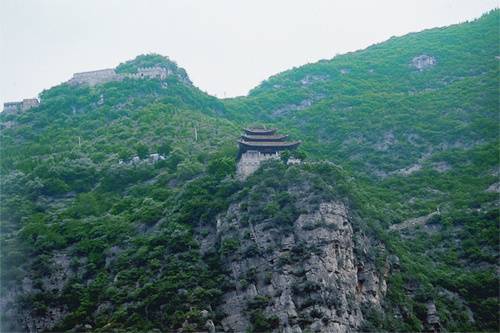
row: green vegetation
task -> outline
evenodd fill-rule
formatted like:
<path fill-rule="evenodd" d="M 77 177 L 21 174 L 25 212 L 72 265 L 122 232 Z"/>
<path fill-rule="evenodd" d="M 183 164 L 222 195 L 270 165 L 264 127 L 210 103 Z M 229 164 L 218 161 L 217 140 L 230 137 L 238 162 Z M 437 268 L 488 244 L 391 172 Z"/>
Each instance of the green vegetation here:
<path fill-rule="evenodd" d="M 34 281 L 35 292 L 26 295 L 17 307 L 41 315 L 48 309 L 64 304 L 68 305 L 68 316 L 52 330 L 65 331 L 89 322 L 98 330 L 109 324 L 112 328 L 138 327 L 145 329 L 177 330 L 184 323 L 203 329 L 207 319 L 200 315 L 200 310 L 217 309 L 222 294 L 232 288 L 217 251 L 200 252 L 193 227 L 187 214 L 189 202 L 184 206 L 183 197 L 193 197 L 203 183 L 206 197 L 213 199 L 214 192 L 228 190 L 220 181 L 226 176 L 234 174 L 236 149 L 232 145 L 238 132 L 237 126 L 216 115 L 224 110 L 224 106 L 217 100 L 181 83 L 176 75 L 170 75 L 166 80 L 168 90 L 157 80 L 125 80 L 92 87 L 60 85 L 42 93 L 40 106 L 13 116 L 17 126 L 2 131 L 1 161 L 2 179 L 2 285 L 6 286 L 21 279 L 20 267 L 26 267 Z M 46 290 L 42 280 L 62 268 L 54 259 L 55 253 L 70 261 L 69 277 L 62 288 Z M 158 60 L 158 56 L 144 56 L 119 67 L 125 72 Z M 220 325 L 221 314 L 214 310 L 208 316 Z M 155 164 L 150 161 L 149 153 L 158 153 L 162 156 Z M 222 203 L 206 216 L 210 218 L 226 206 Z M 131 156 L 138 154 L 139 162 L 131 163 Z M 182 182 L 204 176 L 186 185 Z M 167 61 L 173 71 L 179 70 Z"/>
<path fill-rule="evenodd" d="M 252 323 L 253 327 L 247 329 L 247 332 L 267 332 L 272 330 L 278 328 L 279 322 L 278 316 L 274 315 L 267 317 L 263 313 L 266 307 L 269 305 L 270 301 L 266 298 L 258 295 L 252 300 L 247 301 L 247 309 L 244 310 L 244 313 L 248 313 L 250 317 L 250 322 Z"/>
<path fill-rule="evenodd" d="M 245 122 L 255 118 L 271 126 L 285 129 L 292 139 L 304 141 L 300 146 L 310 155 L 309 160 L 330 160 L 346 169 L 372 196 L 375 205 L 382 208 L 389 202 L 393 211 L 400 211 L 398 219 L 387 222 L 391 224 L 407 218 L 425 215 L 438 208 L 453 210 L 467 208 L 470 201 L 475 200 L 478 206 L 489 205 L 495 198 L 494 194 L 484 193 L 484 189 L 498 180 L 495 171 L 498 166 L 499 144 L 498 58 L 498 10 L 478 20 L 446 28 L 430 30 L 393 39 L 357 52 L 339 56 L 331 60 L 310 64 L 275 75 L 254 89 L 247 98 L 239 98 L 225 102 L 229 111 L 239 115 Z M 436 66 L 420 71 L 410 64 L 413 58 L 423 54 L 436 58 Z M 306 99 L 313 103 L 310 108 L 277 112 L 285 106 L 297 106 Z"/>
<path fill-rule="evenodd" d="M 117 66 L 117 73 L 135 73 L 138 67 L 162 66 L 172 72 L 165 80 L 131 79 L 88 87 L 63 84 L 41 92 L 41 106 L 11 115 L 0 114 L 1 232 L 1 269 L 2 295 L 27 279 L 33 291 L 24 293 L 10 307 L 38 317 L 63 306 L 68 314 L 51 331 L 83 330 L 86 323 L 95 331 L 208 331 L 207 322 L 211 321 L 217 331 L 223 330 L 221 304 L 224 293 L 260 281 L 270 284 L 274 271 L 251 268 L 233 278 L 223 264 L 231 257 L 248 258 L 276 252 L 274 244 L 260 250 L 252 238 L 249 224 L 264 220 L 267 229 L 287 236 L 300 213 L 315 211 L 321 202 L 342 201 L 351 208 L 353 229 L 384 243 L 387 251 L 363 253 L 356 239 L 356 256 L 374 263 L 381 274 L 389 269 L 387 295 L 382 312 L 364 308 L 362 331 L 428 331 L 426 303 L 435 303 L 443 331 L 498 331 L 499 194 L 498 189 L 499 151 L 499 62 L 499 13 L 498 9 L 475 21 L 396 38 L 363 50 L 285 71 L 263 82 L 245 97 L 221 101 L 194 88 L 184 70 L 160 55 L 144 55 Z M 236 141 L 242 126 L 256 121 L 288 132 L 292 140 L 302 140 L 301 150 L 283 154 L 283 162 L 294 156 L 309 163 L 288 166 L 277 160 L 268 161 L 245 181 L 235 177 Z M 248 331 L 271 331 L 284 323 L 269 311 L 272 299 L 257 295 L 242 310 L 252 324 Z M 341 312 L 338 298 L 323 295 L 319 285 L 304 280 L 304 272 L 297 269 L 294 293 L 305 300 L 296 307 L 303 309 L 312 304 L 325 304 Z M 322 250 L 299 243 L 277 259 L 278 268 L 307 260 L 313 254 L 321 256 Z M 217 218 L 224 218 L 231 204 L 239 202 L 240 222 L 247 231 L 241 239 L 231 230 L 217 231 Z M 329 320 L 321 311 L 301 312 L 294 322 L 305 329 L 315 320 L 327 324 Z M 409 219 L 435 213 L 425 223 L 389 232 L 390 227 Z M 436 58 L 435 66 L 420 70 L 409 64 L 419 54 Z M 307 203 L 299 203 L 291 187 L 307 190 Z M 335 229 L 321 221 L 301 227 L 309 231 L 319 226 Z M 11 330 L 7 316 L 2 317 L 2 332 Z M 205 238 L 214 242 L 214 247 L 203 248 Z"/>
<path fill-rule="evenodd" d="M 499 10 L 495 10 L 475 21 L 391 39 L 363 50 L 293 69 L 273 76 L 251 91 L 248 97 L 226 101 L 227 108 L 245 121 L 257 119 L 271 127 L 285 128 L 292 139 L 304 141 L 301 145 L 312 161 L 329 160 L 339 165 L 356 179 L 359 190 L 367 202 L 363 209 L 369 232 L 383 240 L 389 251 L 401 258 L 401 268 L 395 279 L 389 280 L 386 316 L 367 311 L 367 331 L 418 331 L 427 329 L 419 324 L 426 319 L 416 314 L 423 301 L 402 297 L 414 283 L 427 293 L 425 301 L 434 300 L 443 328 L 452 331 L 498 331 L 498 301 L 492 297 L 498 295 L 499 225 L 498 209 L 499 193 L 494 190 L 484 191 L 498 183 L 499 157 L 499 86 L 498 39 Z M 432 217 L 427 226 L 388 233 L 387 228 L 410 218 L 424 216 L 437 211 L 442 214 Z M 435 57 L 435 66 L 420 70 L 410 64 L 413 58 L 420 55 Z M 396 303 L 400 313 L 406 305 L 405 324 L 391 318 Z M 474 314 L 475 322 L 468 320 L 466 303 Z M 304 100 L 313 104 L 307 108 L 299 107 Z M 293 258 L 283 257 L 279 262 L 284 264 Z M 304 229 L 316 227 L 308 224 Z"/>

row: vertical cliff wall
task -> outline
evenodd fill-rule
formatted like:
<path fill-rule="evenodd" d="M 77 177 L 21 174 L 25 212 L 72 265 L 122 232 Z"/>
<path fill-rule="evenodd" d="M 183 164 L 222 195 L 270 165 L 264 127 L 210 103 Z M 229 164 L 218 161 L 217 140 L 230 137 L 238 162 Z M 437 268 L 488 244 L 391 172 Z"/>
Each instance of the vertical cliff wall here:
<path fill-rule="evenodd" d="M 370 253 L 377 253 L 377 257 L 383 258 L 385 250 L 383 245 L 365 236 L 362 231 L 354 231 L 349 208 L 344 202 L 337 200 L 321 200 L 313 183 L 308 180 L 298 185 L 275 191 L 268 187 L 265 193 L 258 193 L 258 187 L 249 191 L 249 197 L 231 205 L 225 215 L 218 216 L 217 231 L 221 238 L 221 251 L 226 267 L 230 272 L 236 288 L 223 296 L 222 308 L 227 316 L 222 321 L 225 331 L 243 332 L 247 331 L 301 332 L 307 329 L 323 332 L 354 332 L 363 324 L 365 312 L 371 309 L 381 310 L 387 288 L 385 279 L 389 266 L 384 262 L 377 267 L 374 260 L 367 259 Z M 206 242 L 201 248 L 212 246 Z"/>

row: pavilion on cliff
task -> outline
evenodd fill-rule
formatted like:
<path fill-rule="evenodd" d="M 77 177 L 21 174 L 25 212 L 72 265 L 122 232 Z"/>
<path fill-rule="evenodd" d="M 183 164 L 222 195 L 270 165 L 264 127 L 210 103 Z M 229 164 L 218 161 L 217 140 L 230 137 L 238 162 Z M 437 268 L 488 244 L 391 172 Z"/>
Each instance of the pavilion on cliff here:
<path fill-rule="evenodd" d="M 278 157 L 280 153 L 286 149 L 292 150 L 297 149 L 301 142 L 302 141 L 295 141 L 287 142 L 288 135 L 274 135 L 278 128 L 268 129 L 265 126 L 259 127 L 248 126 L 250 127 L 243 129 L 246 134 L 242 134 L 240 140 L 238 140 L 239 150 L 236 159 L 239 161 L 244 154 L 252 156 L 260 156 L 260 159 L 265 159 L 265 157 Z"/>

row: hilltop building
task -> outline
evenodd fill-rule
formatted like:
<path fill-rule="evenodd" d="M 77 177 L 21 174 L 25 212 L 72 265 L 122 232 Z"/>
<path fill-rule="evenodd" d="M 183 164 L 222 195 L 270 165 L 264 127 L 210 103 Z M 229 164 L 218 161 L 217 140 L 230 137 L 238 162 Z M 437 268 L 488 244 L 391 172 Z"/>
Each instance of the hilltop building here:
<path fill-rule="evenodd" d="M 92 86 L 99 83 L 103 83 L 111 81 L 120 81 L 127 77 L 133 79 L 156 78 L 163 80 L 169 75 L 173 73 L 170 69 L 166 69 L 161 67 L 150 67 L 148 68 L 138 68 L 137 73 L 131 74 L 117 74 L 114 69 L 107 69 L 87 72 L 77 73 L 74 74 L 72 79 L 68 80 L 68 84 L 72 85 L 85 84 Z"/>
<path fill-rule="evenodd" d="M 301 142 L 301 141 L 295 141 L 287 142 L 288 135 L 274 135 L 278 128 L 268 129 L 264 126 L 258 127 L 249 126 L 248 128 L 244 128 L 244 133 L 238 141 L 239 149 L 236 159 L 238 161 L 237 168 L 237 173 L 242 175 L 245 177 L 257 170 L 260 165 L 261 161 L 272 158 L 276 159 L 280 159 L 280 153 L 286 149 L 292 150 L 297 149 Z M 288 163 L 300 163 L 300 161 L 291 158 Z"/>
<path fill-rule="evenodd" d="M 39 101 L 35 98 L 31 99 L 25 99 L 21 102 L 10 102 L 4 103 L 4 107 L 3 112 L 4 112 L 8 114 L 13 114 L 17 112 L 19 110 L 27 110 L 33 107 L 35 107 L 39 106 Z"/>

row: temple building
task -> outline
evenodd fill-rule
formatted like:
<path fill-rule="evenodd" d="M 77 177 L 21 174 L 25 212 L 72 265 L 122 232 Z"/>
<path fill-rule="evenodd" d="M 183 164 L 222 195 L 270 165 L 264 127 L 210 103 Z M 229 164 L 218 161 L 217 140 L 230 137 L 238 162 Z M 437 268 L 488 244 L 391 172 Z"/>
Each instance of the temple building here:
<path fill-rule="evenodd" d="M 289 135 L 275 135 L 277 128 L 268 129 L 264 126 L 258 127 L 249 126 L 248 128 L 244 128 L 244 133 L 238 141 L 239 148 L 236 159 L 238 161 L 237 172 L 245 177 L 257 170 L 261 161 L 272 158 L 280 159 L 280 153 L 286 149 L 292 150 L 297 149 L 301 142 L 302 141 L 286 141 Z M 290 158 L 289 163 L 298 163 L 300 162 Z"/>

